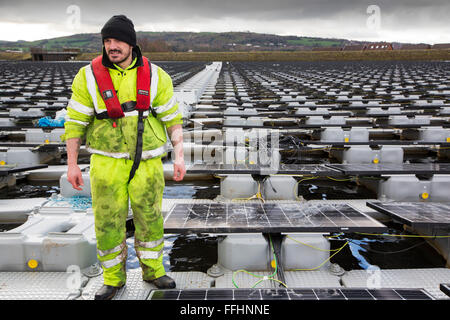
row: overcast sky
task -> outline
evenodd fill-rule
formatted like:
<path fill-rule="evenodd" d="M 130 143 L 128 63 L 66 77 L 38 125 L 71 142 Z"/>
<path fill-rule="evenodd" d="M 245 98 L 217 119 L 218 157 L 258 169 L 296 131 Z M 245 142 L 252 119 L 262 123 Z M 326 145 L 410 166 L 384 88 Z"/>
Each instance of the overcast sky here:
<path fill-rule="evenodd" d="M 125 14 L 134 22 L 136 31 L 209 31 L 213 32 L 244 31 L 288 35 L 336 38 L 354 40 L 424 43 L 432 44 L 437 43 L 450 42 L 450 0 L 444 0 L 214 0 L 112 0 L 106 1 L 84 0 L 45 0 L 41 1 L 9 0 L 0 0 L 0 40 L 35 40 L 81 33 L 99 32 L 104 23 L 112 16 L 118 14 Z"/>

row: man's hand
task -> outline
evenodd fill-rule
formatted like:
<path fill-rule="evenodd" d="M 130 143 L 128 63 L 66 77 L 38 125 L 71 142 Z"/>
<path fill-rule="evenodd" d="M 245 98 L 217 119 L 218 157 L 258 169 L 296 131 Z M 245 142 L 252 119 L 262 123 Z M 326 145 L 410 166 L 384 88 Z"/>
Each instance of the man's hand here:
<path fill-rule="evenodd" d="M 78 155 L 81 144 L 81 138 L 71 138 L 66 141 L 67 156 L 68 162 L 67 160 L 68 165 L 67 178 L 69 182 L 73 187 L 74 189 L 79 190 L 83 190 L 79 187 L 84 185 L 80 168 L 77 164 Z"/>
<path fill-rule="evenodd" d="M 179 125 L 174 125 L 168 128 L 167 130 L 169 134 L 174 150 L 175 157 L 174 164 L 174 170 L 173 181 L 179 181 L 183 180 L 184 176 L 185 176 L 186 172 L 184 161 L 183 141 L 183 137 L 182 126 L 178 124 Z"/>
<path fill-rule="evenodd" d="M 74 189 L 78 190 L 82 190 L 83 189 L 79 186 L 84 186 L 84 182 L 82 178 L 82 174 L 80 169 L 78 165 L 69 165 L 68 168 L 67 174 L 67 178 L 68 182 L 72 185 Z"/>
<path fill-rule="evenodd" d="M 174 171 L 173 180 L 175 181 L 179 181 L 183 180 L 184 176 L 185 176 L 186 172 L 185 166 L 184 159 L 179 160 L 181 161 L 175 161 L 174 164 Z"/>

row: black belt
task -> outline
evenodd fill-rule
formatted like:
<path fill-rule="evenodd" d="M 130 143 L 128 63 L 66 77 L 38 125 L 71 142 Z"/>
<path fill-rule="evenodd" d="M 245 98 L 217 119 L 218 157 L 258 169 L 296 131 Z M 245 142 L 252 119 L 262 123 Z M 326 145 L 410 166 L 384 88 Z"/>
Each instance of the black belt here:
<path fill-rule="evenodd" d="M 135 111 L 136 103 L 136 101 L 128 101 L 121 104 L 121 109 L 122 107 L 123 112 L 128 112 Z M 99 113 L 95 113 L 96 118 L 100 120 L 104 119 L 108 119 L 110 118 L 106 110 L 103 112 Z M 154 117 L 155 117 L 156 119 L 157 115 L 154 109 L 150 106 L 149 109 Z"/>
<path fill-rule="evenodd" d="M 131 181 L 134 176 L 137 169 L 138 169 L 140 162 L 142 156 L 143 142 L 142 136 L 144 131 L 143 114 L 144 111 L 140 110 L 138 112 L 137 139 L 136 146 L 136 150 L 133 165 L 130 172 L 128 183 Z"/>

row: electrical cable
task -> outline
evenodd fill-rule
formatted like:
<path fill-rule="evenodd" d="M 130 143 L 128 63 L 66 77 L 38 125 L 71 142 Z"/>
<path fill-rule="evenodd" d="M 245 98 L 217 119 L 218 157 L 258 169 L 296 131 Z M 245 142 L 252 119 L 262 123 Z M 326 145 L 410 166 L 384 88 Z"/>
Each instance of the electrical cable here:
<path fill-rule="evenodd" d="M 278 264 L 275 253 L 270 235 L 269 236 L 269 240 L 273 255 L 273 261 L 275 262 L 274 271 L 271 275 L 267 276 L 264 276 L 256 275 L 246 270 L 242 269 L 233 272 L 232 277 L 232 281 L 233 285 L 237 288 L 239 288 L 234 279 L 235 275 L 240 272 L 243 272 L 248 274 L 257 278 L 263 278 L 259 280 L 250 288 L 253 288 L 257 286 L 260 282 L 268 280 L 277 282 L 281 284 L 285 287 L 288 288 L 288 286 L 280 280 L 273 278 L 277 273 L 278 271 Z"/>
<path fill-rule="evenodd" d="M 260 200 L 264 203 L 265 201 L 262 195 L 261 190 L 261 185 L 259 181 L 258 182 L 258 189 L 257 193 L 252 196 L 248 198 L 233 198 L 232 201 L 246 201 L 254 199 L 258 199 Z"/>
<path fill-rule="evenodd" d="M 319 251 L 327 252 L 331 252 L 339 250 L 340 249 L 324 249 L 318 248 L 314 246 L 302 242 L 292 238 L 288 235 L 286 235 L 287 238 L 295 242 Z"/>
<path fill-rule="evenodd" d="M 307 269 L 291 269 L 294 271 L 313 271 L 319 269 L 321 267 L 333 257 L 340 252 L 343 248 L 349 244 L 349 241 L 345 241 L 347 242 L 334 253 L 324 261 L 316 267 Z"/>
<path fill-rule="evenodd" d="M 373 252 L 379 254 L 396 254 L 408 251 L 419 246 L 424 244 L 427 243 L 425 240 L 409 247 L 401 250 L 395 251 L 386 252 L 382 251 L 375 250 L 371 248 L 367 248 L 359 244 L 352 241 L 353 240 L 347 240 L 349 241 L 353 244 L 360 247 L 361 248 L 370 252 Z"/>
<path fill-rule="evenodd" d="M 432 236 L 416 235 L 408 235 L 390 234 L 377 234 L 369 233 L 355 232 L 353 233 L 362 235 L 379 236 L 387 236 L 398 237 L 402 237 L 421 238 L 450 238 L 450 236 L 440 236 L 436 235 Z"/>

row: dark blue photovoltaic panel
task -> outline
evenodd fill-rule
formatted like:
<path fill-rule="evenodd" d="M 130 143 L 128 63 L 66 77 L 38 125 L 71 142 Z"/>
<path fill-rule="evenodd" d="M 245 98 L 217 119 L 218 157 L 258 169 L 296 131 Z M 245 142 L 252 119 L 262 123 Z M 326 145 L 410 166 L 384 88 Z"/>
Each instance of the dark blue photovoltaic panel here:
<path fill-rule="evenodd" d="M 46 164 L 41 164 L 37 165 L 23 166 L 18 166 L 10 167 L 6 165 L 0 167 L 0 176 L 4 176 L 9 174 L 21 172 L 38 169 L 46 168 L 49 166 Z"/>
<path fill-rule="evenodd" d="M 448 284 L 440 284 L 440 290 L 446 294 L 446 295 L 450 297 L 450 283 L 446 283 Z"/>
<path fill-rule="evenodd" d="M 372 175 L 395 174 L 450 174 L 450 163 L 400 163 L 398 164 L 388 163 L 378 164 L 326 164 L 327 167 L 340 171 L 344 174 L 349 175 Z"/>
<path fill-rule="evenodd" d="M 281 164 L 278 166 L 270 167 L 272 166 L 266 166 L 246 164 L 192 164 L 187 168 L 187 172 L 192 173 L 228 174 L 260 174 L 264 175 L 275 174 L 309 174 L 322 176 L 341 175 L 340 171 L 335 170 L 324 165 L 318 164 Z"/>
<path fill-rule="evenodd" d="M 149 296 L 149 300 L 433 300 L 432 296 L 422 289 L 376 289 L 354 288 L 328 288 L 312 289 L 308 288 L 252 289 L 217 289 L 185 289 L 153 290 Z"/>
<path fill-rule="evenodd" d="M 386 231 L 387 229 L 384 225 L 346 204 L 335 204 L 301 203 L 294 202 L 290 203 L 247 203 L 243 204 L 235 203 L 178 204 L 174 205 L 170 212 L 165 216 L 164 227 L 166 233 L 214 232 L 219 233 L 260 232 L 321 232 Z"/>
<path fill-rule="evenodd" d="M 450 203 L 426 202 L 384 202 L 368 201 L 367 206 L 387 215 L 408 225 L 413 227 L 424 226 L 434 226 L 443 227 L 450 226 Z"/>

